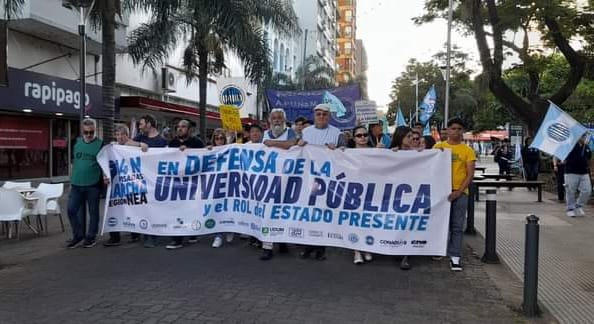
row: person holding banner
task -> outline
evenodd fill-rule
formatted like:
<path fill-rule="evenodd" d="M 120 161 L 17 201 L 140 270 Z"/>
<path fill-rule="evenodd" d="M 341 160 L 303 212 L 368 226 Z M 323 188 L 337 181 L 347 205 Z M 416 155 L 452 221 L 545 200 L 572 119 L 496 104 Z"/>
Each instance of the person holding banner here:
<path fill-rule="evenodd" d="M 190 120 L 183 119 L 178 122 L 176 132 L 177 134 L 175 138 L 169 143 L 169 147 L 178 148 L 183 151 L 187 148 L 192 148 L 196 149 L 205 147 L 203 142 L 197 137 L 192 135 L 192 126 Z M 183 247 L 183 236 L 174 236 L 170 244 L 166 245 L 166 249 L 178 249 Z M 196 236 L 190 236 L 188 239 L 188 243 L 192 244 L 198 241 Z"/>
<path fill-rule="evenodd" d="M 565 160 L 565 174 L 566 194 L 567 216 L 571 217 L 580 216 L 586 216 L 583 208 L 586 204 L 591 193 L 592 187 L 590 177 L 589 163 L 592 157 L 591 151 L 586 142 L 587 136 L 585 133 L 576 144 Z M 579 190 L 579 194 L 576 201 L 576 194 Z"/>
<path fill-rule="evenodd" d="M 296 118 L 294 122 L 294 130 L 296 133 L 298 138 L 301 138 L 303 129 L 309 126 L 309 122 L 307 118 L 303 116 L 300 116 Z"/>
<path fill-rule="evenodd" d="M 354 138 L 354 142 L 351 148 L 358 148 L 360 149 L 365 148 L 370 148 L 372 147 L 368 141 L 369 135 L 365 126 L 358 126 L 354 128 L 352 133 Z M 366 261 L 368 262 L 372 261 L 372 254 L 368 252 L 361 253 L 361 251 L 355 250 L 354 255 L 353 263 L 358 265 L 362 264 Z"/>
<path fill-rule="evenodd" d="M 261 126 L 257 124 L 251 124 L 249 128 L 249 141 L 245 144 L 257 144 L 262 143 L 263 135 L 263 130 Z"/>
<path fill-rule="evenodd" d="M 213 132 L 211 140 L 211 144 L 206 148 L 210 149 L 214 146 L 220 146 L 227 145 L 227 139 L 225 130 L 221 128 L 216 128 Z M 223 242 L 223 233 L 217 233 L 213 241 L 212 246 L 214 248 L 218 248 L 222 246 Z M 234 238 L 234 233 L 225 233 L 225 237 L 227 242 L 228 243 L 232 242 Z"/>
<path fill-rule="evenodd" d="M 468 188 L 473 178 L 476 158 L 474 150 L 470 147 L 462 142 L 464 123 L 460 118 L 451 118 L 447 124 L 447 140 L 436 144 L 434 148 L 450 149 L 452 152 L 452 162 L 451 166 L 452 178 L 452 191 L 448 198 L 451 203 L 450 212 L 450 232 L 447 250 L 447 254 L 450 258 L 450 267 L 452 271 L 463 271 L 461 260 L 463 233 L 468 202 Z"/>
<path fill-rule="evenodd" d="M 73 151 L 74 158 L 71 177 L 71 188 L 68 201 L 68 215 L 72 230 L 73 237 L 68 243 L 67 248 L 76 248 L 80 242 L 84 241 L 83 246 L 86 248 L 92 248 L 96 243 L 95 239 L 98 232 L 99 220 L 99 197 L 101 189 L 101 184 L 103 180 L 103 173 L 97 161 L 97 156 L 104 144 L 102 140 L 97 138 L 96 129 L 96 120 L 87 118 L 82 121 L 82 138 L 77 138 Z M 85 224 L 84 213 L 79 213 L 80 209 L 86 209 L 88 205 L 89 213 L 89 226 L 86 234 L 84 232 Z"/>
<path fill-rule="evenodd" d="M 328 147 L 330 149 L 346 146 L 346 144 L 344 136 L 339 129 L 329 124 L 330 118 L 330 106 L 326 104 L 319 104 L 313 108 L 314 114 L 314 125 L 304 129 L 302 139 L 298 141 L 298 145 L 302 146 L 308 144 L 324 146 Z M 318 260 L 325 260 L 325 246 L 309 246 L 300 254 L 301 258 L 309 258 L 312 253 L 315 253 L 315 258 Z"/>
<path fill-rule="evenodd" d="M 118 145 L 139 146 L 144 153 L 148 150 L 148 146 L 144 143 L 137 143 L 133 141 L 128 137 L 130 132 L 128 127 L 124 124 L 117 124 L 114 130 L 114 133 L 116 138 L 116 142 L 112 143 Z M 110 232 L 109 235 L 110 237 L 108 241 L 103 244 L 106 247 L 120 246 L 121 237 L 120 232 Z"/>
<path fill-rule="evenodd" d="M 286 115 L 284 110 L 280 108 L 273 108 L 269 115 L 269 121 L 270 129 L 265 132 L 263 138 L 263 143 L 269 147 L 274 147 L 282 149 L 288 149 L 297 144 L 297 133 L 292 129 L 287 127 Z M 262 254 L 260 257 L 261 260 L 270 260 L 273 256 L 273 243 L 269 242 L 262 242 Z M 286 243 L 279 243 L 279 252 L 284 253 L 288 251 Z"/>
<path fill-rule="evenodd" d="M 134 138 L 134 142 L 138 142 L 140 147 L 141 143 L 145 143 L 149 147 L 153 147 L 157 148 L 162 147 L 166 147 L 168 143 L 160 134 L 157 129 L 157 125 L 156 121 L 154 117 L 150 115 L 145 115 L 140 118 L 138 128 L 141 133 Z M 150 235 L 145 235 L 144 246 L 146 248 L 152 248 L 156 247 L 157 241 L 156 236 Z M 134 232 L 131 239 L 131 242 L 135 242 L 139 240 L 140 235 Z"/>
<path fill-rule="evenodd" d="M 420 134 L 416 133 L 414 130 L 407 126 L 398 126 L 395 130 L 392 139 L 391 146 L 392 150 L 396 152 L 400 150 L 408 150 L 419 149 L 420 142 Z M 409 262 L 409 256 L 405 255 L 402 259 L 400 265 L 400 270 L 410 270 L 411 266 Z"/>

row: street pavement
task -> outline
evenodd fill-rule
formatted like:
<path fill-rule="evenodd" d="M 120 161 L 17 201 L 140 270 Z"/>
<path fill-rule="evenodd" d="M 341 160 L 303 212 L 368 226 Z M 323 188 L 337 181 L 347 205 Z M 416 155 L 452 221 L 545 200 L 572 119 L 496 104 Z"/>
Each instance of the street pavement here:
<path fill-rule="evenodd" d="M 526 216 L 533 214 L 540 218 L 539 281 L 538 293 L 540 303 L 560 323 L 594 323 L 594 251 L 593 247 L 594 227 L 594 209 L 591 203 L 585 207 L 586 216 L 572 218 L 565 215 L 565 203 L 558 202 L 556 194 L 543 192 L 543 202 L 538 203 L 536 191 L 530 192 L 523 188 L 518 188 L 510 191 L 506 188 L 497 189 L 497 251 L 500 258 L 519 280 L 523 280 L 525 232 Z M 484 236 L 485 230 L 485 195 L 481 194 L 481 203 L 476 204 L 476 229 Z M 495 173 L 498 167 L 487 158 L 480 165 L 487 167 L 487 172 Z"/>
<path fill-rule="evenodd" d="M 0 283 L 0 323 L 316 323 L 516 323 L 525 321 L 504 298 L 486 272 L 486 267 L 503 267 L 482 264 L 467 247 L 464 273 L 452 273 L 446 261 L 434 261 L 427 257 L 412 257 L 413 270 L 400 271 L 396 257 L 377 256 L 373 262 L 360 266 L 353 265 L 351 250 L 329 249 L 327 261 L 299 260 L 297 247 L 291 247 L 289 254 L 277 254 L 273 260 L 266 262 L 258 260 L 260 251 L 250 246 L 247 241 L 237 240 L 218 249 L 210 248 L 211 238 L 205 237 L 198 243 L 179 250 L 169 251 L 162 246 L 154 249 L 145 249 L 138 243 L 109 248 L 97 245 L 93 248 L 68 250 L 63 248 L 66 235 L 51 227 L 49 236 L 36 237 L 23 233 L 22 240 L 0 241 Z M 514 276 L 507 271 L 505 278 L 510 279 Z"/>

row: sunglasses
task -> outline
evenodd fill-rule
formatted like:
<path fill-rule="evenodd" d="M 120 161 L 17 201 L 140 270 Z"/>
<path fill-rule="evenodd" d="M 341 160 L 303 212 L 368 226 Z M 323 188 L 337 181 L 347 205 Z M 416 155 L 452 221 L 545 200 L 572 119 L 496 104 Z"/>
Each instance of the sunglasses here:
<path fill-rule="evenodd" d="M 419 137 L 413 137 L 412 140 L 417 141 L 421 140 L 420 139 Z"/>
<path fill-rule="evenodd" d="M 86 135 L 94 135 L 95 131 L 83 131 L 83 134 Z"/>
<path fill-rule="evenodd" d="M 368 137 L 368 133 L 358 133 L 360 134 L 355 134 L 355 137 L 360 138 Z"/>

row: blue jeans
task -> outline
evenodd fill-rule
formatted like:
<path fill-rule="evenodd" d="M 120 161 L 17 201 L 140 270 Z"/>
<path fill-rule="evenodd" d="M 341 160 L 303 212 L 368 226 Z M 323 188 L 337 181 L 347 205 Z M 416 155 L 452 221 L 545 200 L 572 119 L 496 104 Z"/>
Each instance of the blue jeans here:
<path fill-rule="evenodd" d="M 567 174 L 566 172 L 565 177 L 566 193 L 567 211 L 572 210 L 578 208 L 582 208 L 586 204 L 591 193 L 592 188 L 590 179 L 589 174 Z M 579 191 L 579 195 L 576 202 L 576 192 Z"/>
<path fill-rule="evenodd" d="M 100 189 L 97 185 L 89 186 L 78 186 L 72 185 L 70 191 L 68 205 L 68 216 L 72 228 L 73 240 L 78 241 L 86 238 L 88 240 L 94 240 L 98 232 L 99 218 L 99 201 Z M 84 227 L 85 229 L 84 218 L 84 213 L 79 213 L 80 209 L 83 208 L 83 212 L 86 205 L 88 205 L 89 215 L 89 226 L 85 238 Z"/>
<path fill-rule="evenodd" d="M 458 198 L 451 202 L 450 216 L 449 233 L 449 237 L 447 251 L 447 255 L 451 257 L 461 257 L 462 253 L 462 248 L 463 232 L 465 223 L 468 201 L 468 195 L 463 194 Z"/>

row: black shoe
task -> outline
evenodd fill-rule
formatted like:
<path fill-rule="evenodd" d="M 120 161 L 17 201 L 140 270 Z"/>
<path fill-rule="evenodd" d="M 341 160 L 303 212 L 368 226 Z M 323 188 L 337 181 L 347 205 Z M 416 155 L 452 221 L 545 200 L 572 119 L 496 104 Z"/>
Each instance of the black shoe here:
<path fill-rule="evenodd" d="M 103 243 L 103 246 L 106 247 L 112 247 L 121 245 L 121 242 L 118 240 L 109 239 L 107 242 Z"/>
<path fill-rule="evenodd" d="M 126 242 L 129 243 L 135 243 L 140 241 L 140 237 L 139 236 L 137 237 L 133 236 Z"/>
<path fill-rule="evenodd" d="M 311 258 L 310 257 L 310 256 L 312 252 L 312 250 L 308 249 L 305 250 L 300 253 L 300 258 L 305 259 Z"/>
<path fill-rule="evenodd" d="M 272 250 L 268 250 L 264 249 L 266 250 L 262 250 L 262 253 L 260 257 L 260 260 L 267 261 L 265 260 L 269 260 L 273 257 L 273 253 Z"/>
<path fill-rule="evenodd" d="M 78 248 L 77 247 L 77 245 L 84 240 L 80 239 L 76 239 L 78 240 L 72 239 L 67 245 L 66 247 L 70 249 Z"/>
<path fill-rule="evenodd" d="M 288 247 L 286 243 L 280 243 L 279 246 L 279 253 L 288 253 L 289 251 L 288 252 Z"/>
<path fill-rule="evenodd" d="M 95 246 L 96 245 L 96 241 L 94 240 L 85 240 L 84 244 L 83 245 L 84 248 L 91 248 Z"/>
<path fill-rule="evenodd" d="M 403 270 L 410 270 L 411 268 L 411 267 L 408 261 L 408 256 L 405 256 L 401 261 L 400 265 L 400 269 Z"/>
<path fill-rule="evenodd" d="M 316 251 L 315 255 L 315 259 L 321 261 L 326 260 L 325 251 L 323 250 L 320 250 Z"/>

